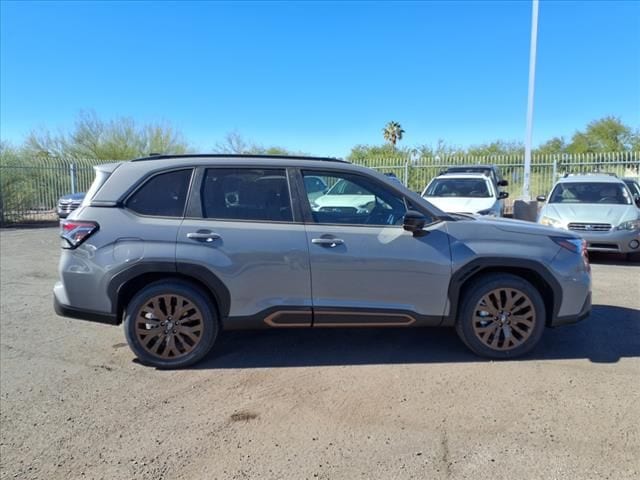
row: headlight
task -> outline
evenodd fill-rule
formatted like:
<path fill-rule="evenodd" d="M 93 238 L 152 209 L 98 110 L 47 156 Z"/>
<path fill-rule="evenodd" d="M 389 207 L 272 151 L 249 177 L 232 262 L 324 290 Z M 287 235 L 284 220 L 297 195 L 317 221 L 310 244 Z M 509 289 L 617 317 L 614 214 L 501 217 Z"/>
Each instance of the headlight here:
<path fill-rule="evenodd" d="M 557 228 L 564 228 L 564 223 L 556 219 L 549 217 L 544 216 L 540 219 L 539 223 L 543 225 L 551 226 Z"/>
<path fill-rule="evenodd" d="M 616 230 L 626 230 L 631 231 L 640 229 L 640 219 L 634 219 L 636 220 L 627 221 L 622 223 L 616 227 Z"/>

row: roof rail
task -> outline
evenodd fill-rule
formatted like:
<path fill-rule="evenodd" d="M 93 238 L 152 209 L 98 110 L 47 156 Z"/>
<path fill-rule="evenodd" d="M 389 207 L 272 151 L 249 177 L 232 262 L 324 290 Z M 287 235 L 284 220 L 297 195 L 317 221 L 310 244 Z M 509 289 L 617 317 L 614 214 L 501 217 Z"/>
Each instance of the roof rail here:
<path fill-rule="evenodd" d="M 193 158 L 245 158 L 249 159 L 253 158 L 268 159 L 282 159 L 305 160 L 324 161 L 349 163 L 341 158 L 327 157 L 320 157 L 296 155 L 277 155 L 255 154 L 160 154 L 152 153 L 147 156 L 130 160 L 133 162 L 168 159 Z"/>
<path fill-rule="evenodd" d="M 487 177 L 491 177 L 491 168 L 487 168 L 477 167 L 470 166 L 466 168 L 464 167 L 458 167 L 456 166 L 452 168 L 458 171 L 451 171 L 451 166 L 445 169 L 440 171 L 439 175 L 452 174 L 459 174 L 466 173 L 477 174 L 481 174 Z"/>
<path fill-rule="evenodd" d="M 593 172 L 584 172 L 564 173 L 563 178 L 566 178 L 572 176 L 586 176 L 601 175 L 605 175 L 614 177 L 618 178 L 617 174 L 612 172 L 600 172 L 597 171 Z"/>

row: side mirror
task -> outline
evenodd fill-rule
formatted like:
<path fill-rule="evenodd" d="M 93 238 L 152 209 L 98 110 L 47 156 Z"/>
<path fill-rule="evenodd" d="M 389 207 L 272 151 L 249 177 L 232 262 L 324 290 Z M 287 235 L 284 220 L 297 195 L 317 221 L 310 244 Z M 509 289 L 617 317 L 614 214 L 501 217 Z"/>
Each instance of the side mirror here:
<path fill-rule="evenodd" d="M 501 199 L 505 199 L 509 197 L 509 193 L 508 192 L 500 191 L 499 194 L 498 198 Z"/>
<path fill-rule="evenodd" d="M 403 225 L 404 230 L 412 232 L 415 236 L 420 234 L 426 223 L 426 218 L 422 213 L 413 210 L 409 210 L 404 214 Z"/>
<path fill-rule="evenodd" d="M 510 183 L 506 180 L 501 180 L 498 182 L 498 186 L 508 186 L 509 184 Z"/>
<path fill-rule="evenodd" d="M 635 198 L 635 203 L 639 209 L 640 207 L 640 196 L 639 196 Z"/>
<path fill-rule="evenodd" d="M 536 197 L 536 200 L 539 202 L 545 202 L 546 200 L 546 196 L 544 195 L 540 195 Z"/>

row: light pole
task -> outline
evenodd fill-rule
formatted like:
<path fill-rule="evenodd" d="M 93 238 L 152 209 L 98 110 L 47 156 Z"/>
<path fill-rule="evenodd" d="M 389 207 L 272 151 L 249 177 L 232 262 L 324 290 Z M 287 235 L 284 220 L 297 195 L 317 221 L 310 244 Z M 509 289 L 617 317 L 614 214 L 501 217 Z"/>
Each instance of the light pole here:
<path fill-rule="evenodd" d="M 535 88 L 535 77 L 537 42 L 538 13 L 539 5 L 539 0 L 533 0 L 532 7 L 531 39 L 530 48 L 529 71 L 528 90 L 527 113 L 525 143 L 524 170 L 524 179 L 522 196 L 525 201 L 530 201 L 530 184 L 531 162 L 531 147 L 532 139 L 533 117 L 534 92 Z"/>

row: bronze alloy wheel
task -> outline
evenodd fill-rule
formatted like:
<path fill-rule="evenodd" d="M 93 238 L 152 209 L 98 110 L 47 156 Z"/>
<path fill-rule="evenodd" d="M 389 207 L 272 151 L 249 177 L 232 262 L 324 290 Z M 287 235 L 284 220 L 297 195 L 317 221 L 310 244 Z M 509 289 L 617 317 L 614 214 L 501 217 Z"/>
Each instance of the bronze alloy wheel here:
<path fill-rule="evenodd" d="M 140 344 L 149 354 L 164 359 L 175 359 L 186 355 L 193 351 L 201 340 L 203 332 L 203 317 L 196 305 L 187 298 L 177 294 L 169 294 L 151 297 L 139 310 L 135 318 L 135 333 Z"/>
<path fill-rule="evenodd" d="M 532 301 L 526 294 L 519 290 L 511 288 L 497 288 L 485 294 L 476 305 L 473 314 L 473 330 L 478 339 L 491 349 L 503 351 L 513 349 L 523 344 L 532 334 L 536 320 L 536 313 Z"/>

